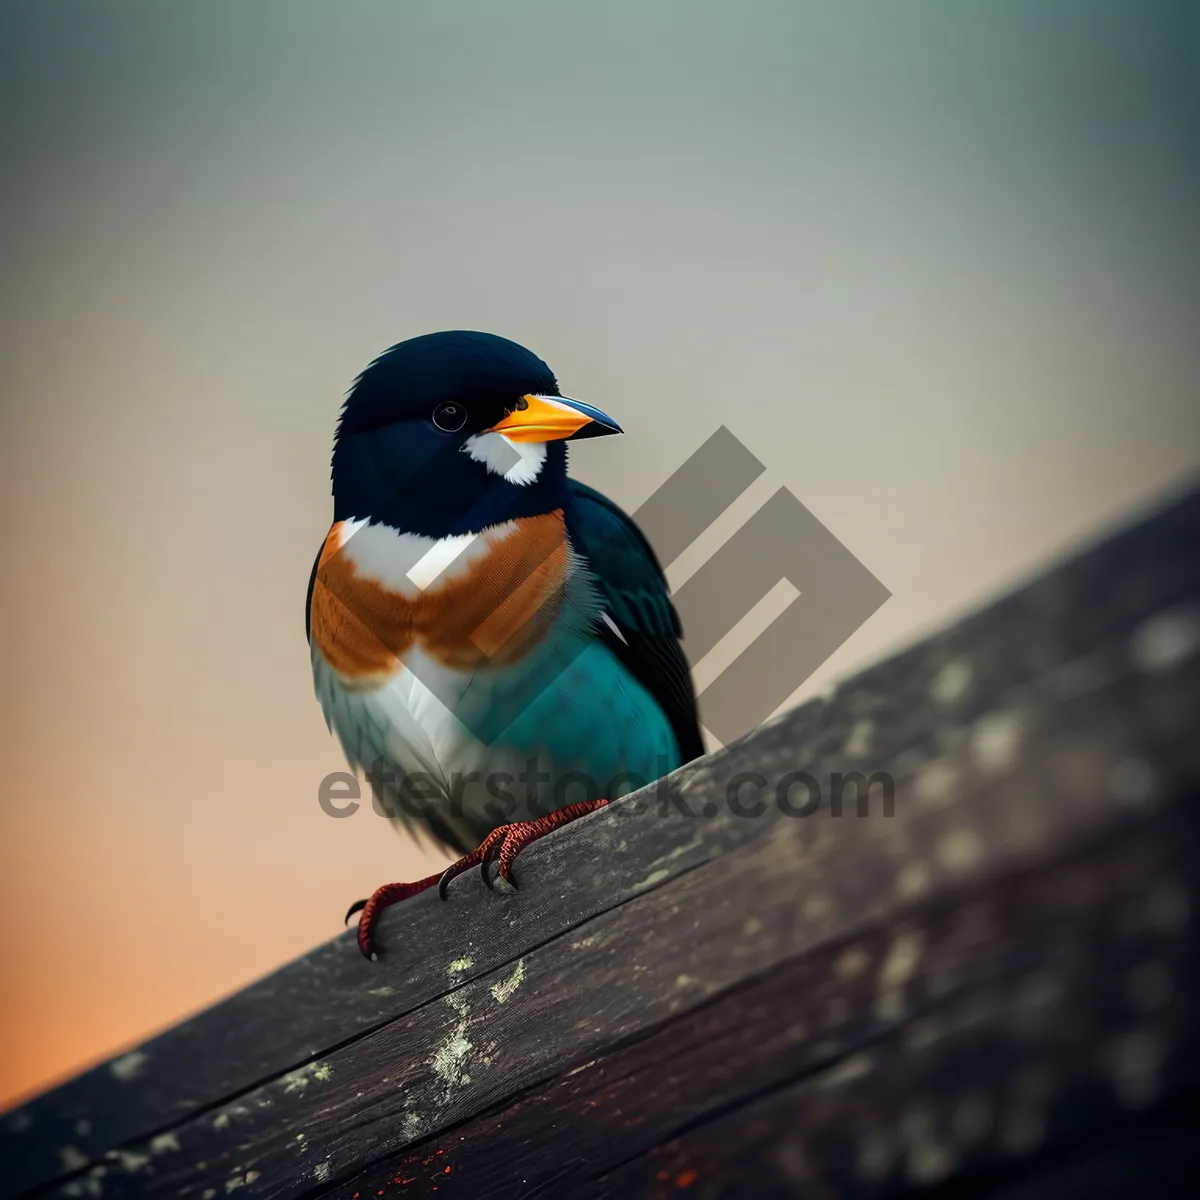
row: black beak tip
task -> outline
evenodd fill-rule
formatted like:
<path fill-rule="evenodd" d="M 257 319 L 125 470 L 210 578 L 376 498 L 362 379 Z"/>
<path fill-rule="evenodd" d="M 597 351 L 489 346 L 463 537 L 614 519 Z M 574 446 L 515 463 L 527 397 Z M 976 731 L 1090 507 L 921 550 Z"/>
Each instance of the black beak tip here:
<path fill-rule="evenodd" d="M 623 433 L 622 428 L 614 421 L 603 422 L 594 418 L 571 436 L 571 441 Z"/>

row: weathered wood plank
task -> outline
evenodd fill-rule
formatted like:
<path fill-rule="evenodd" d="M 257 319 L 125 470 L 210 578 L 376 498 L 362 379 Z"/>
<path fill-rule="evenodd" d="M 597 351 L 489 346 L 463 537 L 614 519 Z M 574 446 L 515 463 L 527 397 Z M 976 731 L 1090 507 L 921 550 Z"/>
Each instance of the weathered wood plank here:
<path fill-rule="evenodd" d="M 553 938 L 507 965 L 308 1065 L 173 1129 L 163 1150 L 143 1143 L 105 1172 L 116 1195 L 195 1195 L 235 1183 L 244 1197 L 293 1197 L 305 1176 L 310 1185 L 340 1176 L 488 1108 L 751 978 L 917 904 L 1037 863 L 1055 863 L 1088 838 L 1138 829 L 1200 774 L 1200 750 L 1187 714 L 1200 694 L 1200 661 L 1191 660 L 1137 679 L 1119 678 L 1063 701 L 1055 688 L 1027 685 L 1006 696 L 985 729 L 1003 714 L 1021 712 L 1020 753 L 1013 747 L 1003 763 L 967 736 L 902 782 L 895 816 L 780 819 L 767 836 L 671 880 L 659 889 L 597 916 L 576 933 Z M 1151 775 L 1133 803 L 1119 786 L 1122 766 Z"/>
<path fill-rule="evenodd" d="M 834 1197 L 915 1191 L 965 1174 L 978 1180 L 999 1166 L 1078 1141 L 1118 1135 L 1128 1112 L 1191 1101 L 1200 1083 L 1200 1033 L 1195 936 L 1169 941 L 1142 927 L 1134 937 L 1122 936 L 1129 917 L 1142 918 L 1161 903 L 1154 874 L 1136 874 L 1118 906 L 1099 905 L 1095 921 L 1058 945 L 1053 924 L 1044 930 L 1053 951 L 1037 964 L 904 1028 L 898 1034 L 809 1078 L 703 1123 L 579 1191 L 577 1195 L 665 1196 L 674 1193 L 681 1179 L 696 1181 L 692 1194 L 704 1196 L 791 1195 Z M 1182 888 L 1192 862 L 1177 855 L 1169 868 L 1170 886 Z M 1088 872 L 1070 881 L 1080 891 L 1094 890 L 1098 881 Z"/>
<path fill-rule="evenodd" d="M 884 1119 L 872 1101 L 835 1129 L 795 1107 L 776 1133 L 773 1157 L 711 1154 L 698 1194 L 750 1194 L 781 1165 L 767 1190 L 818 1195 L 889 1190 L 1002 1166 L 1037 1144 L 1042 1151 L 1070 1139 L 1073 1124 L 1166 1102 L 1200 1083 L 1200 1065 L 1187 1051 L 1197 1043 L 1196 938 L 1172 913 L 1195 862 L 1196 832 L 1166 819 L 1091 847 L 1069 859 L 916 907 L 911 913 L 782 966 L 524 1095 L 340 1183 L 322 1196 L 488 1196 L 588 1194 L 616 1170 L 607 1194 L 674 1192 L 701 1173 L 679 1148 L 709 1143 L 709 1125 L 724 1126 L 744 1107 L 800 1081 L 816 1081 L 818 1093 L 897 1071 L 919 1075 L 940 1042 L 964 1065 L 990 1038 L 991 1074 L 951 1070 L 936 1091 L 903 1095 L 906 1107 Z M 1173 1038 L 1143 1077 L 1130 1072 L 1127 1060 L 1102 1052 L 1161 1028 Z M 802 1160 L 812 1169 L 800 1180 L 792 1168 Z M 935 1129 L 935 1113 L 949 1126 Z"/>
<path fill-rule="evenodd" d="M 1200 492 L 1195 492 L 957 626 L 877 667 L 735 748 L 680 773 L 675 783 L 693 812 L 710 805 L 713 815 L 630 818 L 628 801 L 532 847 L 520 862 L 521 895 L 500 899 L 459 880 L 447 905 L 423 897 L 387 915 L 381 935 L 388 954 L 379 965 L 361 962 L 348 936 L 336 939 L 245 992 L 113 1063 L 97 1068 L 0 1121 L 0 1155 L 7 1164 L 0 1197 L 63 1178 L 82 1160 L 111 1167 L 105 1152 L 144 1153 L 153 1135 L 214 1123 L 240 1094 L 303 1096 L 290 1073 L 335 1053 L 374 1055 L 377 1037 L 353 1047 L 377 1029 L 404 1047 L 402 1029 L 445 1035 L 451 996 L 483 997 L 545 943 L 571 941 L 573 931 L 601 929 L 626 907 L 632 935 L 646 924 L 647 903 L 680 904 L 669 895 L 698 870 L 710 881 L 697 894 L 738 879 L 738 868 L 718 869 L 725 858 L 801 865 L 811 879 L 854 868 L 855 845 L 887 862 L 894 890 L 872 898 L 882 912 L 940 886 L 941 859 L 973 858 L 981 840 L 990 853 L 996 809 L 1017 769 L 1003 760 L 1014 743 L 1028 756 L 1045 712 L 1084 703 L 1051 759 L 1060 778 L 1038 783 L 1073 815 L 1073 826 L 1026 804 L 1005 854 L 1047 853 L 1048 838 L 1081 836 L 1098 820 L 1108 820 L 1139 796 L 1153 804 L 1162 778 L 1174 778 L 1190 763 L 1179 725 L 1196 696 L 1164 663 L 1196 628 L 1200 577 Z M 753 821 L 730 812 L 726 788 L 739 772 L 756 770 L 773 779 L 799 766 L 825 781 L 832 771 L 888 769 L 899 785 L 896 820 L 863 822 L 855 835 L 825 836 L 839 822 L 789 821 L 772 808 Z M 1088 723 L 1098 719 L 1121 757 L 1097 758 L 1088 746 Z M 451 1121 L 500 1097 L 481 1088 L 461 1112 L 450 1105 L 437 1119 Z M 1103 692 L 1108 715 L 1086 712 L 1086 703 Z M 626 1035 L 619 1019 L 595 1037 Z M 472 966 L 452 973 L 451 963 L 466 959 Z M 1087 799 L 1098 791 L 1108 798 L 1097 807 Z M 990 778 L 975 796 L 980 771 Z M 379 1144 L 395 1149 L 391 1132 Z"/>

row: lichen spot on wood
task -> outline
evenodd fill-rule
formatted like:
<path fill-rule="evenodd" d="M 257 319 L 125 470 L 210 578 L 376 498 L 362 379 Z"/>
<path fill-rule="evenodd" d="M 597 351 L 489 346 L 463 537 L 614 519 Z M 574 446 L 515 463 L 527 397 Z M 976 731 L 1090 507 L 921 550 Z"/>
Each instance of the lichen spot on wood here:
<path fill-rule="evenodd" d="M 914 797 L 921 808 L 930 809 L 939 809 L 949 806 L 956 799 L 956 789 L 959 784 L 959 774 L 954 765 L 943 759 L 934 759 L 926 764 L 917 775 L 914 786 Z"/>
<path fill-rule="evenodd" d="M 520 958 L 512 974 L 507 979 L 493 985 L 490 990 L 493 999 L 499 1004 L 507 1002 L 517 990 L 525 978 L 525 967 L 524 958 Z"/>
<path fill-rule="evenodd" d="M 89 1160 L 79 1149 L 72 1145 L 68 1145 L 58 1149 L 59 1157 L 64 1170 L 70 1172 L 79 1170 L 87 1165 Z"/>
<path fill-rule="evenodd" d="M 862 759 L 870 754 L 875 732 L 875 725 L 873 721 L 865 717 L 856 721 L 850 730 L 843 748 L 844 754 L 850 758 Z"/>
<path fill-rule="evenodd" d="M 970 663 L 964 659 L 952 659 L 944 664 L 933 678 L 930 689 L 931 696 L 937 704 L 948 705 L 954 703 L 965 695 L 972 682 L 973 670 Z"/>
<path fill-rule="evenodd" d="M 1137 667 L 1146 672 L 1168 671 L 1181 664 L 1200 648 L 1200 606 L 1190 602 L 1181 605 L 1144 620 L 1133 633 L 1130 647 L 1132 659 Z"/>
<path fill-rule="evenodd" d="M 892 942 L 881 966 L 879 982 L 881 989 L 885 989 L 904 986 L 915 976 L 920 959 L 923 946 L 923 938 L 918 932 L 905 932 L 899 934 Z"/>
<path fill-rule="evenodd" d="M 946 868 L 956 872 L 966 872 L 976 867 L 983 858 L 983 847 L 977 834 L 971 829 L 964 828 L 951 831 L 941 838 L 937 847 L 937 854 L 940 861 Z"/>
<path fill-rule="evenodd" d="M 444 1083 L 447 1100 L 453 1088 L 470 1081 L 465 1069 L 468 1058 L 474 1048 L 466 1036 L 469 1024 L 468 1007 L 464 1001 L 453 1005 L 459 1014 L 459 1019 L 447 1036 L 431 1057 L 430 1064 L 434 1074 Z"/>
<path fill-rule="evenodd" d="M 138 1077 L 141 1073 L 149 1057 L 144 1051 L 136 1050 L 112 1061 L 109 1069 L 113 1076 L 122 1082 L 128 1082 Z"/>
<path fill-rule="evenodd" d="M 1024 727 L 1023 714 L 1012 710 L 1002 710 L 982 716 L 971 729 L 970 746 L 976 764 L 983 770 L 989 772 L 998 772 L 1009 769 L 1016 763 Z"/>

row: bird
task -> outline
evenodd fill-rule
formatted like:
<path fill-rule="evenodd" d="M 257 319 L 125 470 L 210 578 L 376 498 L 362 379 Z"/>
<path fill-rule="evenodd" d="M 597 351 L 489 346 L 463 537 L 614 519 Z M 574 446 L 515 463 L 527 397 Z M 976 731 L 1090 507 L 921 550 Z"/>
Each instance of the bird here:
<path fill-rule="evenodd" d="M 562 394 L 553 370 L 533 352 L 507 338 L 471 329 L 419 335 L 391 346 L 363 369 L 346 395 L 335 430 L 331 469 L 334 518 L 309 575 L 305 617 L 314 687 L 329 730 L 338 738 L 350 766 L 370 781 L 375 808 L 406 833 L 460 856 L 445 871 L 414 882 L 385 884 L 350 907 L 346 921 L 358 913 L 358 947 L 369 960 L 378 958 L 375 926 L 382 910 L 436 885 L 445 900 L 451 880 L 477 866 L 489 888 L 500 877 L 516 889 L 513 861 L 527 844 L 704 754 L 692 674 L 681 644 L 681 627 L 656 553 L 633 519 L 608 497 L 567 475 L 567 441 L 620 434 L 622 428 L 600 408 Z"/>

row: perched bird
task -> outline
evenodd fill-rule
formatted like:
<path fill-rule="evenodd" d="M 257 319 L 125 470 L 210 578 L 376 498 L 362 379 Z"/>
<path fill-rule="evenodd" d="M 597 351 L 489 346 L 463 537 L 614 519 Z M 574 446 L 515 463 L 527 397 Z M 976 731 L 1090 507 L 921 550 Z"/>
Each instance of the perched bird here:
<path fill-rule="evenodd" d="M 412 338 L 384 351 L 355 381 L 340 415 L 332 461 L 334 520 L 309 577 L 306 623 L 316 695 L 353 768 L 365 771 L 378 809 L 412 834 L 422 834 L 463 856 L 441 875 L 383 886 L 347 914 L 360 912 L 358 938 L 363 954 L 374 958 L 373 927 L 381 909 L 438 883 L 444 899 L 451 878 L 477 864 L 491 887 L 491 862 L 511 884 L 513 858 L 530 841 L 703 754 L 693 685 L 662 571 L 648 542 L 628 515 L 602 494 L 567 477 L 566 440 L 620 433 L 618 425 L 596 407 L 561 395 L 554 374 L 540 358 L 512 341 L 481 332 L 453 331 Z"/>

